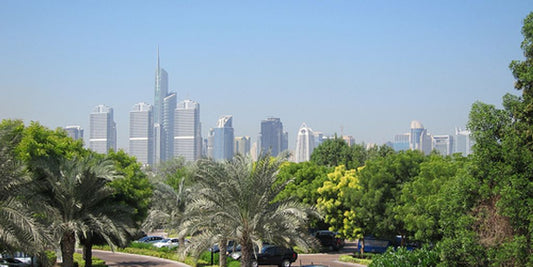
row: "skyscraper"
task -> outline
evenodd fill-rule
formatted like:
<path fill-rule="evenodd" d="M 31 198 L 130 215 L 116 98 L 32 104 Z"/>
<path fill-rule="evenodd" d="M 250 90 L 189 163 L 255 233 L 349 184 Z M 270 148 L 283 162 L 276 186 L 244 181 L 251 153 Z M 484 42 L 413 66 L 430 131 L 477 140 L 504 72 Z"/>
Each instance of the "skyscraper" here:
<path fill-rule="evenodd" d="M 177 105 L 177 97 L 176 93 L 170 93 L 164 98 L 163 103 L 163 110 L 161 128 L 161 143 L 160 147 L 161 149 L 161 153 L 160 158 L 162 162 L 172 159 L 174 156 L 174 140 L 175 116 L 175 112 Z"/>
<path fill-rule="evenodd" d="M 355 138 L 353 136 L 347 135 L 349 136 L 343 135 L 345 136 L 341 136 L 341 137 L 348 145 L 349 146 L 355 145 Z"/>
<path fill-rule="evenodd" d="M 78 125 L 70 125 L 72 126 L 68 126 L 64 127 L 64 129 L 67 133 L 68 136 L 75 140 L 79 140 L 79 139 L 83 140 L 83 135 L 84 131 L 82 127 Z"/>
<path fill-rule="evenodd" d="M 168 94 L 168 74 L 165 70 L 160 67 L 159 48 L 157 50 L 157 64 L 155 78 L 155 87 L 154 106 L 153 108 L 154 124 L 161 124 L 163 119 L 163 108 L 164 110 L 163 103 L 164 99 Z"/>
<path fill-rule="evenodd" d="M 415 120 L 411 122 L 410 137 L 409 146 L 411 150 L 417 150 L 421 151 L 426 155 L 430 153 L 432 149 L 432 140 L 431 135 L 427 133 L 427 131 L 419 121 Z"/>
<path fill-rule="evenodd" d="M 260 142 L 260 149 L 259 153 L 262 154 L 270 152 L 272 156 L 277 156 L 288 147 L 287 142 L 287 138 L 288 134 L 283 131 L 283 127 L 282 123 L 279 118 L 268 118 L 265 120 L 261 121 L 261 131 L 258 139 Z"/>
<path fill-rule="evenodd" d="M 402 151 L 409 150 L 410 146 L 410 134 L 408 133 L 404 133 L 406 134 L 398 134 L 394 136 L 394 140 L 392 143 L 392 148 L 396 151 Z"/>
<path fill-rule="evenodd" d="M 188 161 L 194 161 L 200 158 L 202 154 L 202 143 L 200 117 L 200 105 L 196 102 L 189 100 L 185 100 L 180 102 L 179 102 L 175 111 L 174 146 L 174 156 L 182 156 Z"/>
<path fill-rule="evenodd" d="M 451 155 L 453 152 L 453 139 L 451 135 L 433 135 L 432 138 L 432 148 L 437 151 L 442 155 Z"/>
<path fill-rule="evenodd" d="M 312 129 L 308 127 L 304 122 L 300 128 L 298 132 L 296 144 L 295 157 L 295 162 L 302 162 L 309 161 L 314 148 L 315 148 L 315 138 Z"/>
<path fill-rule="evenodd" d="M 106 154 L 110 149 L 116 150 L 116 125 L 113 118 L 113 109 L 107 106 L 103 105 L 99 105 L 94 108 L 92 113 L 90 115 L 90 131 L 89 148 L 94 151 L 98 153 Z"/>
<path fill-rule="evenodd" d="M 213 128 L 210 133 L 210 141 L 213 145 L 209 145 L 212 149 L 211 155 L 213 159 L 218 160 L 231 160 L 234 155 L 234 130 L 232 126 L 232 115 L 225 115 L 218 120 L 216 128 Z"/>
<path fill-rule="evenodd" d="M 243 136 L 241 137 L 235 137 L 234 148 L 234 150 L 235 154 L 239 154 L 245 156 L 250 155 L 251 149 L 251 138 L 248 136 Z"/>
<path fill-rule="evenodd" d="M 154 132 L 153 123 L 152 106 L 146 103 L 143 102 L 135 104 L 130 112 L 130 121 L 129 144 L 129 154 L 136 157 L 138 161 L 145 165 L 152 165 L 154 157 L 153 150 L 154 143 L 153 136 Z"/>
<path fill-rule="evenodd" d="M 456 128 L 454 139 L 454 153 L 460 153 L 464 156 L 466 156 L 472 153 L 472 146 L 474 145 L 475 141 L 471 136 L 471 132 L 467 130 L 463 130 L 459 128 Z"/>
<path fill-rule="evenodd" d="M 174 132 L 174 115 L 177 99 L 176 93 L 168 93 L 168 74 L 164 69 L 160 67 L 159 48 L 157 51 L 157 64 L 155 78 L 155 88 L 153 112 L 154 134 L 154 163 L 163 162 L 173 157 L 174 147 L 173 148 Z"/>

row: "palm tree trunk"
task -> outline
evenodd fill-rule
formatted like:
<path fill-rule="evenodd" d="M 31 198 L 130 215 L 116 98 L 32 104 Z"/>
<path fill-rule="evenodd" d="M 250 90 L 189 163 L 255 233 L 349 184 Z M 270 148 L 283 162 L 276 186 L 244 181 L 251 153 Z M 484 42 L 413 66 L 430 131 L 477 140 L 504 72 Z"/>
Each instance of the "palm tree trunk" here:
<path fill-rule="evenodd" d="M 221 238 L 219 244 L 220 251 L 219 252 L 219 267 L 226 267 L 227 264 L 226 263 L 227 245 L 227 239 L 225 238 Z"/>
<path fill-rule="evenodd" d="M 74 231 L 69 230 L 64 233 L 62 237 L 60 242 L 61 250 L 63 261 L 63 267 L 73 267 L 74 263 L 73 256 L 75 248 L 75 235 Z"/>
<path fill-rule="evenodd" d="M 252 266 L 253 252 L 253 245 L 250 239 L 248 238 L 242 238 L 245 240 L 241 240 L 240 245 L 241 243 L 241 266 L 244 267 L 250 267 Z"/>
<path fill-rule="evenodd" d="M 84 242 L 83 247 L 83 258 L 85 262 L 85 267 L 92 267 L 92 242 L 88 240 L 89 241 Z"/>

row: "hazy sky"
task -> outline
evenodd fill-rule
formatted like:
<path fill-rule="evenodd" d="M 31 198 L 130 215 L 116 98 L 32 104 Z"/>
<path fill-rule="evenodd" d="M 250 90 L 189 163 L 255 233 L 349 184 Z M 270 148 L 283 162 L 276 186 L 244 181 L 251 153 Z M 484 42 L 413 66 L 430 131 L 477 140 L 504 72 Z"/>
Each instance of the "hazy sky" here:
<path fill-rule="evenodd" d="M 120 148 L 128 148 L 129 112 L 137 102 L 153 103 L 157 45 L 160 49 L 161 65 L 169 73 L 170 89 L 178 93 L 178 100 L 191 99 L 200 103 L 203 137 L 222 115 L 232 115 L 236 135 L 249 135 L 255 140 L 260 128 L 260 121 L 268 117 L 280 117 L 290 137 L 289 147 L 293 149 L 298 128 L 304 122 L 315 130 L 330 134 L 343 132 L 356 138 L 356 142 L 383 143 L 392 139 L 394 134 L 407 132 L 411 121 L 418 120 L 433 134 L 450 134 L 456 126 L 465 127 L 472 102 L 479 100 L 500 106 L 502 96 L 508 92 L 516 93 L 508 66 L 512 59 L 524 59 L 520 48 L 522 19 L 533 9 L 533 1 L 357 1 L 37 1 L 1 0 L 0 5 L 0 118 L 19 118 L 26 122 L 37 121 L 51 128 L 74 124 L 83 126 L 87 142 L 89 133 L 89 113 L 98 103 L 114 107 Z"/>

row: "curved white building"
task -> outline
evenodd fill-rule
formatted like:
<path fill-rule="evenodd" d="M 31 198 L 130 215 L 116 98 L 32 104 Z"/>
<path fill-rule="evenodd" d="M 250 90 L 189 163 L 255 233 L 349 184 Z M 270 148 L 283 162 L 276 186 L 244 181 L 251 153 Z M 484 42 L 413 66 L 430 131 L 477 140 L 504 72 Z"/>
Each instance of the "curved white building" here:
<path fill-rule="evenodd" d="M 296 144 L 295 155 L 295 162 L 302 162 L 309 161 L 312 153 L 315 146 L 314 141 L 314 137 L 312 129 L 308 127 L 308 126 L 303 122 L 298 132 Z"/>

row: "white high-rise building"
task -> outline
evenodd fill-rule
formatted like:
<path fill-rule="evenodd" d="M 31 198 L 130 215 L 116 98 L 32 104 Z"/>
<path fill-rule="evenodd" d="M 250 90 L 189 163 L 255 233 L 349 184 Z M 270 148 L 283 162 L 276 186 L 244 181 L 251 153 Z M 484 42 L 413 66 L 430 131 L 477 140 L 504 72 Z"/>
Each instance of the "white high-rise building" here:
<path fill-rule="evenodd" d="M 251 138 L 248 136 L 243 136 L 241 137 L 235 137 L 234 148 L 234 150 L 235 154 L 239 154 L 245 156 L 250 155 L 251 147 Z"/>
<path fill-rule="evenodd" d="M 83 135 L 84 131 L 82 127 L 78 125 L 70 125 L 72 126 L 68 126 L 64 127 L 64 129 L 67 133 L 68 136 L 75 140 L 83 140 Z"/>
<path fill-rule="evenodd" d="M 153 137 L 154 131 L 152 110 L 152 106 L 143 102 L 134 105 L 133 108 L 130 112 L 130 121 L 129 144 L 129 154 L 136 157 L 138 161 L 145 165 L 152 165 L 154 158 L 154 142 Z"/>
<path fill-rule="evenodd" d="M 449 155 L 453 154 L 453 139 L 451 135 L 433 135 L 432 138 L 432 144 L 433 150 L 439 151 L 438 152 L 442 155 Z"/>
<path fill-rule="evenodd" d="M 116 150 L 116 124 L 113 118 L 113 109 L 107 106 L 103 105 L 97 105 L 94 109 L 90 116 L 90 131 L 89 148 L 95 152 L 104 154 L 108 153 L 109 149 Z"/>
<path fill-rule="evenodd" d="M 202 157 L 202 143 L 200 117 L 200 106 L 198 103 L 191 100 L 185 100 L 178 103 L 176 110 L 175 108 L 174 135 L 174 157 L 182 156 L 188 161 L 194 161 Z"/>
<path fill-rule="evenodd" d="M 474 145 L 475 141 L 471 136 L 471 132 L 467 130 L 461 130 L 460 128 L 456 128 L 456 133 L 454 137 L 454 153 L 460 153 L 464 156 L 466 156 L 472 153 L 472 146 Z"/>
<path fill-rule="evenodd" d="M 309 128 L 304 122 L 300 128 L 298 132 L 296 143 L 295 158 L 295 162 L 302 162 L 309 161 L 314 148 L 315 148 L 315 137 L 311 128 Z"/>

